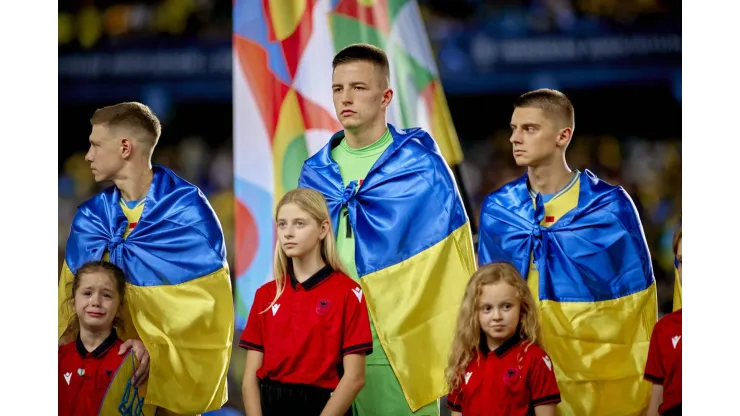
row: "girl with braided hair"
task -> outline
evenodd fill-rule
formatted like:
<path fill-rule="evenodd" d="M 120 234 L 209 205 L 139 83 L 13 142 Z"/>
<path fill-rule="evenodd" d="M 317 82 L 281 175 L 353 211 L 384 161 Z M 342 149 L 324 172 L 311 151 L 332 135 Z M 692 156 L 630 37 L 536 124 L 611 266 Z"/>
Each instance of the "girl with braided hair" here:
<path fill-rule="evenodd" d="M 552 361 L 542 348 L 539 322 L 534 301 L 526 282 L 514 266 L 504 262 L 495 262 L 480 268 L 469 281 L 458 317 L 457 326 L 447 370 L 446 377 L 449 388 L 448 405 L 454 415 L 508 416 L 555 415 L 555 407 L 560 401 L 560 393 L 557 385 Z"/>

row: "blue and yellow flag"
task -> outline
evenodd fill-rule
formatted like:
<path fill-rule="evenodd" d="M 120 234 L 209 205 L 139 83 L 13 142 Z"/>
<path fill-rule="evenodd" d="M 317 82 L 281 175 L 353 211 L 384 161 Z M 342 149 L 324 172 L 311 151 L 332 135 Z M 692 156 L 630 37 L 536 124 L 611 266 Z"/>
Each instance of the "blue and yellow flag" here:
<path fill-rule="evenodd" d="M 546 218 L 542 196 L 537 194 L 534 204 L 528 188 L 526 175 L 488 196 L 482 208 L 479 241 L 479 265 L 506 260 L 516 266 L 523 276 L 528 276 L 532 259 L 539 276 L 537 293 L 532 293 L 538 302 L 544 345 L 553 360 L 563 402 L 558 407 L 559 414 L 568 415 L 638 415 L 646 408 L 650 386 L 642 378 L 652 330 L 657 320 L 657 297 L 651 260 L 641 224 L 632 200 L 622 188 L 605 183 L 587 170 L 580 175 L 573 208 L 547 227 L 552 218 Z"/>
<path fill-rule="evenodd" d="M 345 187 L 338 166 L 331 157 L 331 150 L 343 136 L 343 132 L 336 133 L 326 146 L 305 163 L 297 186 L 318 190 L 324 195 L 336 230 L 342 208 L 347 207 L 349 220 L 355 234 L 357 272 L 380 342 L 399 381 L 409 406 L 414 411 L 444 395 L 447 391 L 444 375 L 458 311 L 467 282 L 476 268 L 469 221 L 451 171 L 429 134 L 419 128 L 400 130 L 388 124 L 393 140 L 371 169 L 359 188 L 356 180 Z"/>
<path fill-rule="evenodd" d="M 121 267 L 127 278 L 121 339 L 139 338 L 144 343 L 150 355 L 150 373 L 146 391 L 146 404 L 161 407 L 178 414 L 196 414 L 220 408 L 227 400 L 226 380 L 234 328 L 234 314 L 224 238 L 220 224 L 208 201 L 198 188 L 180 178 L 167 168 L 155 166 L 153 179 L 139 222 L 127 237 L 123 237 L 128 226 L 127 220 L 119 204 L 120 193 L 114 185 L 82 204 L 75 215 L 67 244 L 65 262 L 59 284 L 58 300 L 59 312 L 58 335 L 60 339 L 65 333 L 73 313 L 69 301 L 74 273 L 86 262 L 100 260 L 108 253 L 111 262 Z"/>

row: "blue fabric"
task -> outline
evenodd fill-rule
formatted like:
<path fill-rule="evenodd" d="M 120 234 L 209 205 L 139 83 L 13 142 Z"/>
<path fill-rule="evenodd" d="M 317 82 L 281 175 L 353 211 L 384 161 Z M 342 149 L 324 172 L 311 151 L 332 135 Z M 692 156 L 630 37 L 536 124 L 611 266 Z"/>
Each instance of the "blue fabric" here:
<path fill-rule="evenodd" d="M 497 261 L 509 261 L 526 277 L 529 269 L 530 253 L 534 253 L 534 260 L 539 273 L 539 299 L 563 302 L 588 302 L 615 299 L 644 290 L 654 282 L 652 263 L 640 221 L 631 198 L 621 187 L 609 185 L 587 170 L 580 174 L 580 188 L 578 206 L 569 212 L 548 228 L 540 226 L 545 213 L 542 195 L 537 195 L 534 208 L 528 189 L 526 175 L 506 185 L 486 198 L 482 207 L 479 240 L 479 264 L 483 265 Z"/>
<path fill-rule="evenodd" d="M 331 149 L 345 136 L 343 131 L 336 133 L 326 146 L 305 162 L 298 183 L 298 187 L 314 189 L 322 193 L 326 199 L 335 233 L 338 227 L 340 211 L 347 206 L 349 221 L 355 233 L 355 247 L 357 271 L 360 277 L 399 263 L 438 243 L 468 221 L 462 202 L 451 171 L 441 155 L 436 143 L 427 132 L 418 128 L 401 130 L 387 124 L 394 140 L 372 167 L 358 191 L 357 181 L 352 181 L 345 187 L 337 164 L 331 157 Z"/>
<path fill-rule="evenodd" d="M 127 225 L 127 220 L 119 203 L 120 192 L 114 185 L 82 204 L 75 215 L 66 249 L 66 262 L 73 274 L 85 263 L 102 259 L 106 251 L 110 251 L 110 261 L 123 269 L 130 284 L 141 286 L 180 284 L 212 273 L 226 266 L 226 249 L 221 225 L 207 200 L 197 187 L 187 182 L 165 167 L 153 166 L 154 175 L 139 222 L 127 238 L 123 238 Z"/>

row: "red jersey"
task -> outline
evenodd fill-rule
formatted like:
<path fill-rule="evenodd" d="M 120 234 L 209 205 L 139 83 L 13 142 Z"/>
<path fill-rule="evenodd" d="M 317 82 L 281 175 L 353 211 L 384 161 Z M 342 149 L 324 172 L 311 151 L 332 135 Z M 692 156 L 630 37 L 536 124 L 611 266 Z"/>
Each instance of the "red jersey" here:
<path fill-rule="evenodd" d="M 274 281 L 268 282 L 257 290 L 246 327 L 238 345 L 243 348 L 263 352 L 263 365 L 257 372 L 257 377 L 283 383 L 301 384 L 330 389 L 334 389 L 340 380 L 342 359 L 344 355 L 357 353 L 368 354 L 372 352 L 372 340 L 366 303 L 360 286 L 350 278 L 327 265 L 301 284 L 291 273 L 287 276 L 284 291 L 270 308 L 278 287 Z"/>
<path fill-rule="evenodd" d="M 538 345 L 530 345 L 525 352 L 526 343 L 520 340 L 517 335 L 508 340 L 494 351 L 489 351 L 485 341 L 481 342 L 481 352 L 476 355 L 467 367 L 459 386 L 448 394 L 448 407 L 464 415 L 487 416 L 525 416 L 533 414 L 534 406 L 559 403 L 561 399 L 553 370 L 553 364 L 548 355 Z"/>
<path fill-rule="evenodd" d="M 655 325 L 651 338 L 644 378 L 649 381 L 663 386 L 663 400 L 658 412 L 663 414 L 682 404 L 682 308 L 662 317 Z"/>
<path fill-rule="evenodd" d="M 118 352 L 122 341 L 118 339 L 115 328 L 102 344 L 91 352 L 87 351 L 79 337 L 75 341 L 59 347 L 58 354 L 59 373 L 58 378 L 58 411 L 60 416 L 97 416 L 108 388 L 126 355 L 119 356 Z"/>

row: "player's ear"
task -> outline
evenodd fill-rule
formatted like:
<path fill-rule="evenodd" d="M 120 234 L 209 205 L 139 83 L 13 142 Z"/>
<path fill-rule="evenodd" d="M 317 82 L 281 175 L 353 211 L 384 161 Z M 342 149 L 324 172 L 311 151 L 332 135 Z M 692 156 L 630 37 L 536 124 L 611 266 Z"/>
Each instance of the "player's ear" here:
<path fill-rule="evenodd" d="M 383 95 L 381 103 L 383 109 L 387 108 L 390 103 L 391 103 L 394 93 L 393 89 L 387 88 L 383 93 Z"/>
<path fill-rule="evenodd" d="M 123 158 L 127 158 L 131 156 L 133 151 L 133 144 L 131 140 L 131 139 L 125 137 L 120 139 L 121 141 L 120 147 L 121 149 L 121 154 Z"/>
<path fill-rule="evenodd" d="M 561 129 L 559 133 L 557 138 L 557 142 L 558 146 L 564 147 L 568 145 L 572 137 L 573 131 L 574 130 L 570 127 L 566 127 L 562 129 Z"/>

